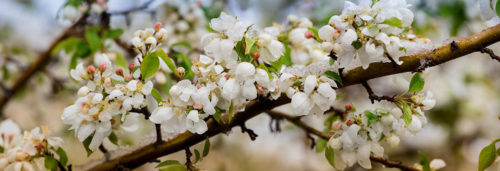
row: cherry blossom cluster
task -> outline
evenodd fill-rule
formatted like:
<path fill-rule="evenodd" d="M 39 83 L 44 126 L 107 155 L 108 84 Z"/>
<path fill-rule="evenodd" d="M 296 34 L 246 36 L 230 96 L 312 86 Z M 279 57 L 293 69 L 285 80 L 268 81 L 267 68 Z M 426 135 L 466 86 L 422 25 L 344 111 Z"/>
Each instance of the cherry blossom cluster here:
<path fill-rule="evenodd" d="M 94 1 L 90 4 L 83 0 L 74 0 L 70 1 L 67 1 L 64 6 L 62 10 L 62 16 L 66 19 L 72 21 L 76 20 L 76 19 L 84 13 L 99 14 L 108 9 L 108 7 L 107 0 L 98 0 Z"/>
<path fill-rule="evenodd" d="M 142 116 L 132 110 L 136 109 L 139 110 L 151 106 L 155 106 L 156 102 L 150 94 L 154 84 L 150 81 L 145 82 L 139 80 L 140 75 L 140 70 L 131 63 L 128 70 L 124 70 L 119 67 L 115 70 L 111 62 L 106 54 L 99 53 L 94 56 L 94 65 L 89 65 L 85 68 L 83 63 L 78 64 L 76 68 L 70 71 L 71 77 L 75 80 L 85 84 L 78 91 L 78 98 L 73 105 L 66 107 L 61 118 L 64 124 L 71 125 L 70 130 L 74 130 L 77 137 L 82 142 L 88 138 L 92 138 L 89 145 L 90 150 L 94 150 L 98 148 L 104 139 L 120 128 L 125 131 L 133 131 L 138 128 L 137 121 Z"/>
<path fill-rule="evenodd" d="M 146 57 L 145 56 L 145 55 L 155 51 L 157 47 L 165 38 L 167 34 L 167 29 L 163 28 L 161 23 L 156 23 L 154 28 L 148 28 L 144 30 L 138 30 L 134 33 L 134 37 L 131 39 L 131 43 L 135 49 L 139 51 L 141 56 L 140 58 Z"/>
<path fill-rule="evenodd" d="M 56 162 L 55 158 L 60 161 L 67 160 L 65 153 L 57 152 L 61 150 L 60 147 L 63 142 L 61 138 L 49 136 L 49 128 L 46 126 L 37 127 L 29 131 L 25 131 L 23 135 L 19 126 L 13 121 L 8 119 L 1 122 L 0 125 L 0 169 L 5 170 L 16 171 L 27 170 L 25 171 L 46 170 L 46 163 L 51 163 L 45 160 L 52 160 Z M 49 158 L 45 156 L 50 156 Z"/>
<path fill-rule="evenodd" d="M 327 52 L 333 52 L 338 58 L 339 66 L 347 68 L 352 68 L 360 66 L 367 68 L 370 63 L 383 61 L 384 62 L 394 62 L 400 65 L 399 57 L 405 56 L 408 46 L 404 44 L 409 42 L 428 43 L 428 39 L 418 37 L 411 33 L 410 30 L 414 15 L 408 8 L 408 5 L 405 0 L 382 0 L 378 1 L 366 0 L 361 0 L 358 5 L 348 1 L 346 1 L 341 15 L 336 15 L 331 17 L 328 25 L 321 27 L 318 31 L 319 38 L 321 42 L 321 48 Z"/>
<path fill-rule="evenodd" d="M 329 127 L 333 133 L 327 144 L 334 150 L 335 158 L 335 167 L 342 170 L 357 163 L 365 169 L 371 169 L 370 155 L 383 156 L 385 150 L 380 144 L 387 144 L 391 147 L 396 147 L 400 141 L 400 136 L 414 135 L 420 131 L 428 122 L 422 110 L 429 110 L 436 104 L 432 94 L 429 90 L 427 93 L 421 93 L 413 95 L 408 98 L 402 98 L 395 103 L 398 108 L 394 108 L 390 111 L 380 108 L 373 111 L 365 111 L 359 114 L 349 114 L 345 122 L 339 120 L 331 121 Z M 354 108 L 349 104 L 345 106 L 349 113 Z"/>

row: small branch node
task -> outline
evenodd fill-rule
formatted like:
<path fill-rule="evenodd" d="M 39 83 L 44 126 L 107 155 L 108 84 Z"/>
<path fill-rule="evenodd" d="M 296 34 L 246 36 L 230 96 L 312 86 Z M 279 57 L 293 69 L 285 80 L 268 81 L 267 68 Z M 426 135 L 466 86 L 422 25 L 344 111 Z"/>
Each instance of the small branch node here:
<path fill-rule="evenodd" d="M 459 47 L 457 43 L 455 42 L 457 41 L 452 41 L 450 45 L 450 49 L 453 51 L 457 50 Z"/>
<path fill-rule="evenodd" d="M 252 141 L 253 141 L 259 136 L 252 130 L 247 128 L 245 124 L 246 123 L 244 123 L 240 124 L 240 125 L 242 133 L 245 133 L 246 132 L 249 136 Z"/>
<path fill-rule="evenodd" d="M 487 54 L 493 59 L 499 62 L 500 62 L 500 57 L 495 54 L 491 49 L 487 48 L 484 48 L 480 49 L 481 54 L 482 53 L 486 53 Z"/>

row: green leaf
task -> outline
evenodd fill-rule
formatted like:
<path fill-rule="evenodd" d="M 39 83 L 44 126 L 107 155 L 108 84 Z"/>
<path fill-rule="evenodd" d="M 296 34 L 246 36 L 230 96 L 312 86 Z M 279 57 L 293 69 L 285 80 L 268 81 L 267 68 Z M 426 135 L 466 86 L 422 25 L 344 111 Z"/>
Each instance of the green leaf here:
<path fill-rule="evenodd" d="M 178 164 L 174 165 L 172 165 L 166 168 L 158 169 L 161 171 L 187 171 L 187 169 L 184 165 Z"/>
<path fill-rule="evenodd" d="M 321 41 L 320 37 L 319 39 L 318 30 L 317 29 L 312 27 L 308 27 L 308 30 L 312 32 L 313 36 L 318 40 Z"/>
<path fill-rule="evenodd" d="M 115 52 L 116 56 L 115 61 L 116 65 L 122 67 L 122 69 L 124 69 L 128 68 L 127 61 L 124 56 L 120 53 L 117 52 L 116 54 Z"/>
<path fill-rule="evenodd" d="M 69 70 L 75 69 L 77 65 L 78 59 L 79 58 L 75 55 L 72 55 L 71 60 L 70 58 Z"/>
<path fill-rule="evenodd" d="M 329 65 L 332 66 L 335 62 L 335 60 L 331 58 L 329 60 Z"/>
<path fill-rule="evenodd" d="M 340 75 L 335 72 L 331 71 L 327 70 L 329 71 L 327 71 L 323 74 L 325 75 L 331 79 L 332 79 L 342 86 L 343 84 L 342 80 L 340 76 Z"/>
<path fill-rule="evenodd" d="M 110 141 L 112 143 L 116 145 L 118 145 L 118 138 L 114 132 L 112 132 L 108 137 L 108 138 Z"/>
<path fill-rule="evenodd" d="M 67 155 L 65 151 L 61 148 L 59 147 L 56 151 L 57 155 L 58 153 L 59 158 L 59 162 L 64 166 L 66 166 L 66 165 L 68 161 Z"/>
<path fill-rule="evenodd" d="M 4 147 L 2 146 L 0 146 L 0 153 L 3 153 L 4 151 Z"/>
<path fill-rule="evenodd" d="M 387 115 L 390 113 L 386 110 L 381 108 L 377 108 L 375 111 L 376 114 L 381 115 Z"/>
<path fill-rule="evenodd" d="M 381 116 L 379 115 L 377 115 L 367 110 L 368 111 L 364 111 L 364 114 L 367 119 L 367 123 L 368 121 L 367 125 L 369 126 L 373 123 L 380 120 L 381 118 Z"/>
<path fill-rule="evenodd" d="M 168 160 L 164 161 L 158 164 L 155 168 L 157 168 L 171 165 L 180 164 L 181 164 L 179 161 L 175 160 Z"/>
<path fill-rule="evenodd" d="M 207 156 L 209 152 L 210 148 L 210 142 L 208 137 L 207 136 L 204 146 L 203 153 L 203 157 Z"/>
<path fill-rule="evenodd" d="M 228 115 L 228 123 L 231 123 L 232 119 L 233 111 L 233 106 L 234 108 L 233 103 L 231 100 L 231 102 L 228 113 L 229 117 Z"/>
<path fill-rule="evenodd" d="M 240 40 L 242 41 L 238 41 L 235 47 L 235 51 L 236 51 L 240 61 L 243 62 L 250 62 L 252 58 L 251 58 L 249 54 L 245 54 L 245 51 L 243 47 L 243 41 L 245 40 Z M 252 49 L 250 48 L 246 48 L 250 50 Z"/>
<path fill-rule="evenodd" d="M 405 127 L 407 127 L 412 121 L 412 113 L 411 109 L 406 102 L 402 101 L 400 101 L 401 107 L 401 109 L 403 113 L 403 118 L 405 122 Z"/>
<path fill-rule="evenodd" d="M 418 153 L 420 161 L 420 165 L 422 165 L 422 171 L 431 171 L 430 164 L 430 162 L 427 157 L 423 153 L 419 151 Z"/>
<path fill-rule="evenodd" d="M 326 147 L 325 152 L 325 156 L 331 166 L 335 167 L 334 158 L 335 157 L 334 154 L 334 150 L 330 147 Z"/>
<path fill-rule="evenodd" d="M 144 58 L 141 65 L 141 69 L 142 79 L 144 80 L 152 76 L 158 71 L 159 67 L 159 60 L 157 55 L 155 54 L 157 53 L 150 53 Z"/>
<path fill-rule="evenodd" d="M 494 142 L 490 144 L 482 149 L 479 155 L 479 162 L 478 171 L 482 171 L 492 165 L 495 160 L 496 156 L 496 149 L 495 145 L 496 141 L 494 141 Z"/>
<path fill-rule="evenodd" d="M 360 49 L 362 47 L 362 43 L 358 40 L 354 41 L 353 41 L 351 45 L 356 49 Z"/>
<path fill-rule="evenodd" d="M 53 171 L 57 170 L 58 164 L 57 165 L 57 160 L 53 157 L 49 155 L 45 155 L 44 159 L 45 157 L 44 164 L 45 168 L 50 169 L 48 170 L 53 170 Z"/>
<path fill-rule="evenodd" d="M 104 38 L 114 39 L 119 38 L 119 36 L 123 34 L 124 31 L 121 29 L 110 29 L 112 30 L 107 30 L 103 31 L 102 36 Z"/>
<path fill-rule="evenodd" d="M 73 55 L 74 55 L 78 57 L 83 58 L 88 56 L 92 53 L 90 49 L 88 44 L 84 42 L 79 42 L 76 46 L 76 50 Z"/>
<path fill-rule="evenodd" d="M 497 1 L 496 6 L 495 4 L 495 8 L 497 16 L 500 16 L 500 1 Z"/>
<path fill-rule="evenodd" d="M 77 45 L 80 42 L 82 42 L 82 40 L 74 37 L 70 37 L 66 39 L 65 39 L 57 44 L 52 50 L 51 52 L 51 56 L 53 56 L 63 49 L 64 49 L 66 53 L 68 53 L 72 51 Z"/>
<path fill-rule="evenodd" d="M 410 93 L 414 93 L 419 92 L 423 89 L 425 81 L 421 74 L 422 73 L 416 73 L 412 78 L 410 83 L 408 92 Z"/>
<path fill-rule="evenodd" d="M 250 53 L 252 48 L 256 41 L 254 38 L 251 38 L 245 37 L 245 42 L 246 46 L 245 49 L 245 53 L 243 54 L 248 55 Z"/>
<path fill-rule="evenodd" d="M 319 153 L 320 152 L 324 151 L 326 147 L 328 141 L 322 138 L 318 138 L 316 141 L 316 149 L 315 151 Z"/>
<path fill-rule="evenodd" d="M 94 151 L 90 150 L 89 146 L 92 140 L 93 136 L 93 135 L 89 136 L 81 143 L 83 144 L 85 149 L 87 153 L 87 157 L 91 155 L 93 152 Z"/>
<path fill-rule="evenodd" d="M 171 47 L 180 46 L 186 47 L 188 49 L 192 49 L 192 47 L 190 43 L 185 41 L 180 41 L 182 42 L 178 42 L 171 45 Z"/>
<path fill-rule="evenodd" d="M 402 24 L 403 24 L 401 20 L 396 17 L 392 17 L 388 19 L 386 19 L 386 20 L 382 22 L 382 24 L 386 24 L 394 27 L 402 28 Z"/>
<path fill-rule="evenodd" d="M 92 53 L 97 51 L 101 46 L 101 41 L 98 35 L 97 31 L 96 31 L 93 29 L 87 29 L 85 32 L 85 37 Z"/>
<path fill-rule="evenodd" d="M 201 159 L 200 154 L 200 152 L 196 149 L 194 150 L 195 158 L 194 163 L 196 163 Z"/>
<path fill-rule="evenodd" d="M 158 56 L 166 63 L 169 69 L 173 72 L 175 73 L 173 74 L 179 75 L 176 68 L 175 64 L 173 62 L 163 50 L 164 49 L 159 49 L 156 51 L 157 55 Z"/>
<path fill-rule="evenodd" d="M 157 102 L 162 102 L 163 100 L 161 95 L 158 90 L 157 91 L 154 87 L 151 92 L 151 94 L 155 99 Z"/>
<path fill-rule="evenodd" d="M 216 121 L 219 125 L 220 124 L 221 114 L 221 112 L 217 110 L 216 111 L 216 112 L 213 116 L 213 117 Z"/>

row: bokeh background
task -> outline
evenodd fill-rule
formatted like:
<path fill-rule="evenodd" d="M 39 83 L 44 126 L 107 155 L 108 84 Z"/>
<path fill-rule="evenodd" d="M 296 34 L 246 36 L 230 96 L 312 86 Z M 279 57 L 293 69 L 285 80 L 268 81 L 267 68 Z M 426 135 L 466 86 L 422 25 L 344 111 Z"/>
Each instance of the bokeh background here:
<path fill-rule="evenodd" d="M 441 158 L 448 164 L 444 170 L 476 170 L 478 156 L 481 149 L 495 139 L 500 138 L 500 122 L 499 118 L 500 104 L 500 63 L 490 59 L 486 54 L 474 53 L 439 66 L 427 69 L 424 74 L 426 81 L 425 89 L 433 92 L 437 101 L 436 107 L 426 113 L 431 122 L 416 136 L 403 139 L 398 148 L 386 150 L 389 158 L 402 161 L 406 164 L 412 165 L 418 162 L 418 150 L 424 153 L 430 158 Z M 247 122 L 247 127 L 254 130 L 259 136 L 252 142 L 247 134 L 242 134 L 239 127 L 226 134 L 222 134 L 211 138 L 212 146 L 210 154 L 197 167 L 209 170 L 287 170 L 291 171 L 312 170 L 333 170 L 321 153 L 316 153 L 310 146 L 310 141 L 304 132 L 286 121 L 281 122 L 281 132 L 270 131 L 271 118 L 266 115 L 261 115 Z M 1 0 L 0 5 L 0 81 L 7 86 L 44 50 L 50 45 L 54 38 L 71 23 L 60 18 L 64 0 Z M 13 119 L 25 129 L 30 129 L 40 125 L 49 125 L 55 134 L 61 136 L 66 142 L 64 146 L 72 163 L 76 166 L 85 164 L 91 161 L 103 160 L 100 152 L 94 153 L 88 159 L 81 144 L 60 120 L 63 109 L 76 99 L 77 84 L 70 79 L 66 67 L 69 61 L 69 55 L 60 54 L 51 60 L 44 72 L 39 72 L 6 107 L 3 112 L 7 117 Z M 284 23 L 288 14 L 311 18 L 316 27 L 326 24 L 331 15 L 340 13 L 343 7 L 341 0 L 219 0 L 202 0 L 198 2 L 210 10 L 205 10 L 207 17 L 216 17 L 221 10 L 236 16 L 240 20 L 260 26 L 270 26 L 273 22 Z M 415 15 L 412 29 L 416 34 L 430 38 L 436 46 L 479 32 L 487 27 L 480 17 L 478 0 L 408 0 Z M 111 27 L 125 29 L 123 40 L 129 40 L 135 30 L 150 27 L 156 22 L 165 19 L 165 6 L 162 0 L 156 0 L 144 10 L 134 12 L 127 16 L 111 16 Z M 410 74 L 406 73 L 371 80 L 370 83 L 377 94 L 392 95 L 403 92 L 409 84 Z M 355 85 L 338 91 L 345 97 L 336 105 L 341 106 L 347 103 L 352 103 L 359 109 L 373 109 L 385 103 L 371 104 L 365 91 L 361 86 Z M 150 0 L 108 0 L 109 11 L 120 11 L 140 6 Z M 304 118 L 311 125 L 320 129 L 324 118 L 311 118 Z M 161 158 L 185 161 L 184 151 Z M 131 137 L 126 142 L 132 145 L 139 145 L 140 139 Z M 152 170 L 156 164 L 151 163 L 143 166 L 137 170 Z M 500 44 L 493 44 L 490 49 L 500 54 Z M 373 163 L 375 170 L 387 170 L 378 164 Z M 111 149 L 117 149 L 109 142 L 104 143 Z M 349 170 L 364 170 L 360 167 L 355 166 Z M 202 149 L 202 143 L 192 148 Z M 496 171 L 498 166 L 491 168 Z"/>

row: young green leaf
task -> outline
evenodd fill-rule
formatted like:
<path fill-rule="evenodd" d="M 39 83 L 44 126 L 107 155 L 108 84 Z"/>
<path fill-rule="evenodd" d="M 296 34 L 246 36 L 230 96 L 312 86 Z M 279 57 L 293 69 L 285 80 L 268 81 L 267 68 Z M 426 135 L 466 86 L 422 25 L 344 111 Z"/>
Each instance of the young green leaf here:
<path fill-rule="evenodd" d="M 120 53 L 116 52 L 115 54 L 116 54 L 115 62 L 117 66 L 123 67 L 121 68 L 124 69 L 128 68 L 127 61 L 124 56 Z"/>
<path fill-rule="evenodd" d="M 164 161 L 158 164 L 155 168 L 157 168 L 171 165 L 180 164 L 180 162 L 176 160 L 167 160 L 165 161 Z"/>
<path fill-rule="evenodd" d="M 158 90 L 157 91 L 154 87 L 151 92 L 151 94 L 155 99 L 157 102 L 162 102 L 163 100 L 161 95 Z"/>
<path fill-rule="evenodd" d="M 194 76 L 194 72 L 191 69 L 192 64 L 191 59 L 188 58 L 185 54 L 177 52 L 173 53 L 173 54 L 177 59 L 181 59 L 181 62 L 178 64 L 184 68 L 186 73 L 185 74 L 184 78 L 189 79 L 190 79 Z"/>
<path fill-rule="evenodd" d="M 63 49 L 64 49 L 66 53 L 68 53 L 72 51 L 77 45 L 78 43 L 82 42 L 82 40 L 74 37 L 70 37 L 66 39 L 65 39 L 60 42 L 53 48 L 51 52 L 51 56 L 55 55 L 56 54 Z"/>
<path fill-rule="evenodd" d="M 403 24 L 401 20 L 396 17 L 392 17 L 388 19 L 386 19 L 386 20 L 382 22 L 382 24 L 386 24 L 394 27 L 402 28 L 402 24 Z"/>
<path fill-rule="evenodd" d="M 327 71 L 323 74 L 325 75 L 331 79 L 332 79 L 342 86 L 343 83 L 341 78 L 340 75 L 335 72 L 331 71 L 327 70 L 329 71 Z"/>
<path fill-rule="evenodd" d="M 387 115 L 390 113 L 386 110 L 381 108 L 377 108 L 375 111 L 376 114 L 381 115 Z"/>
<path fill-rule="evenodd" d="M 210 142 L 208 137 L 207 136 L 204 146 L 203 153 L 203 157 L 207 156 L 209 152 L 210 148 Z"/>
<path fill-rule="evenodd" d="M 49 155 L 45 155 L 44 160 L 44 164 L 45 168 L 46 168 L 53 171 L 57 170 L 58 164 L 57 165 L 57 160 L 53 157 Z"/>
<path fill-rule="evenodd" d="M 313 36 L 320 41 L 322 40 L 319 38 L 318 30 L 317 29 L 312 27 L 308 27 L 308 30 L 312 32 Z"/>
<path fill-rule="evenodd" d="M 380 120 L 381 118 L 381 116 L 373 113 L 367 110 L 368 111 L 364 111 L 364 115 L 367 119 L 367 123 L 368 121 L 367 125 L 369 126 L 373 123 Z"/>
<path fill-rule="evenodd" d="M 221 112 L 217 111 L 216 112 L 213 116 L 213 117 L 216 121 L 219 125 L 220 124 L 221 114 Z"/>
<path fill-rule="evenodd" d="M 324 151 L 326 147 L 328 141 L 322 138 L 318 138 L 316 142 L 316 149 L 315 151 L 319 153 L 320 152 Z"/>
<path fill-rule="evenodd" d="M 2 146 L 0 146 L 0 153 L 3 153 L 4 151 L 4 147 Z"/>
<path fill-rule="evenodd" d="M 422 152 L 418 152 L 419 157 L 420 161 L 420 165 L 422 165 L 422 171 L 431 171 L 430 164 L 430 162 L 426 156 Z"/>
<path fill-rule="evenodd" d="M 110 141 L 112 143 L 116 145 L 118 145 L 118 138 L 114 132 L 110 132 L 112 133 L 108 136 L 108 138 Z"/>
<path fill-rule="evenodd" d="M 194 163 L 197 163 L 200 159 L 201 161 L 201 156 L 199 151 L 196 149 L 194 150 L 195 158 Z"/>
<path fill-rule="evenodd" d="M 495 160 L 496 156 L 496 150 L 495 143 L 497 142 L 494 142 L 490 144 L 482 149 L 479 155 L 479 162 L 478 171 L 483 171 L 487 168 L 492 165 Z"/>
<path fill-rule="evenodd" d="M 92 29 L 87 29 L 85 32 L 85 36 L 88 44 L 92 53 L 97 51 L 101 46 L 101 41 L 99 37 L 97 32 Z"/>
<path fill-rule="evenodd" d="M 93 135 L 92 135 L 88 137 L 81 143 L 83 144 L 85 149 L 87 153 L 87 156 L 90 156 L 93 152 L 94 151 L 90 150 L 89 146 L 93 138 Z"/>
<path fill-rule="evenodd" d="M 114 39 L 119 38 L 120 35 L 123 34 L 124 31 L 121 29 L 110 29 L 112 30 L 107 30 L 103 31 L 102 36 L 104 38 Z"/>
<path fill-rule="evenodd" d="M 59 157 L 59 162 L 64 166 L 66 166 L 68 160 L 66 152 L 60 147 L 56 150 L 56 152 Z"/>
<path fill-rule="evenodd" d="M 159 60 L 157 55 L 155 54 L 157 53 L 150 53 L 144 58 L 141 65 L 141 69 L 142 79 L 144 80 L 152 76 L 158 71 L 159 67 Z"/>
<path fill-rule="evenodd" d="M 500 1 L 497 1 L 496 5 L 495 6 L 497 16 L 499 16 L 500 18 Z"/>
<path fill-rule="evenodd" d="M 78 59 L 79 58 L 75 55 L 72 55 L 71 60 L 70 58 L 69 70 L 75 69 L 77 65 Z"/>
<path fill-rule="evenodd" d="M 254 38 L 251 38 L 245 37 L 245 42 L 246 46 L 245 49 L 245 53 L 243 54 L 248 55 L 250 53 L 252 48 L 256 41 Z"/>
<path fill-rule="evenodd" d="M 163 50 L 164 49 L 158 49 L 156 52 L 159 57 L 166 63 L 169 69 L 173 72 L 174 72 L 174 74 L 178 75 L 178 72 L 177 72 L 175 64 L 173 62 Z"/>
<path fill-rule="evenodd" d="M 326 147 L 325 152 L 325 156 L 331 166 L 335 167 L 334 156 L 335 158 L 334 154 L 334 150 L 330 147 Z"/>
<path fill-rule="evenodd" d="M 360 49 L 362 47 L 362 43 L 358 40 L 354 41 L 353 41 L 351 45 L 356 49 Z"/>
<path fill-rule="evenodd" d="M 234 108 L 232 100 L 230 106 L 228 110 L 229 110 L 228 113 L 229 111 L 228 116 L 229 114 L 228 119 L 228 123 L 231 123 L 232 119 L 233 115 L 232 117 L 233 113 L 233 106 Z"/>
<path fill-rule="evenodd" d="M 190 43 L 185 41 L 180 41 L 182 42 L 178 42 L 171 45 L 171 47 L 180 46 L 182 46 L 188 49 L 192 49 L 192 47 Z"/>
<path fill-rule="evenodd" d="M 405 122 L 405 127 L 407 127 L 412 121 L 412 112 L 410 107 L 406 102 L 402 101 L 400 101 L 400 107 L 403 113 L 403 118 Z"/>
<path fill-rule="evenodd" d="M 408 92 L 410 93 L 414 93 L 419 92 L 423 89 L 425 82 L 424 78 L 422 77 L 421 73 L 416 73 L 412 78 L 410 82 L 409 88 Z"/>
<path fill-rule="evenodd" d="M 172 165 L 168 167 L 159 169 L 161 171 L 187 171 L 187 169 L 184 165 L 180 164 L 174 164 L 176 165 Z"/>

